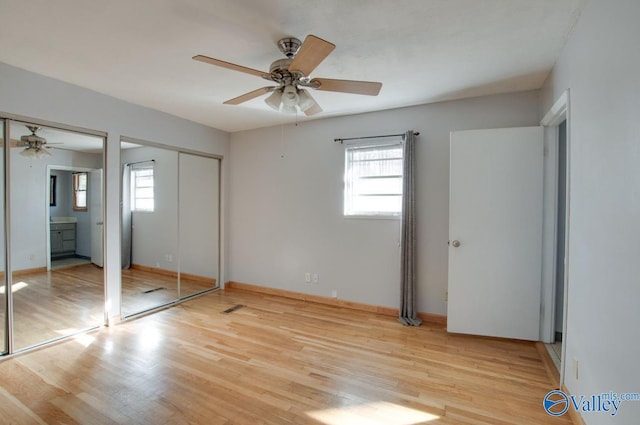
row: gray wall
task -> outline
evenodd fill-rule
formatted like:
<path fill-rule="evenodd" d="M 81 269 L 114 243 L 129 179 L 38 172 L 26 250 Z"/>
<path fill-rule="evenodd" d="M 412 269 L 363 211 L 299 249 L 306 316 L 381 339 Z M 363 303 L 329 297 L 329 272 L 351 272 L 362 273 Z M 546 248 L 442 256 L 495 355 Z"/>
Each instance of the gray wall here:
<path fill-rule="evenodd" d="M 418 307 L 421 312 L 445 315 L 448 261 L 449 131 L 457 130 L 538 125 L 539 92 L 524 93 L 476 98 L 303 123 L 242 132 L 232 134 L 230 177 L 229 269 L 228 279 L 282 289 L 327 296 L 335 289 L 339 298 L 382 306 L 399 307 L 399 221 L 386 219 L 343 218 L 344 147 L 333 142 L 333 138 L 401 133 L 408 129 L 419 131 L 416 152 L 417 157 Z M 304 283 L 304 272 L 319 273 L 319 284 Z"/>
<path fill-rule="evenodd" d="M 545 86 L 541 114 L 545 112 L 564 90 L 570 89 L 569 150 L 570 203 L 568 281 L 568 326 L 566 338 L 567 360 L 566 385 L 573 394 L 598 394 L 606 391 L 625 392 L 638 392 L 640 380 L 640 307 L 640 267 L 638 242 L 640 236 L 640 56 L 637 49 L 640 36 L 640 3 L 636 0 L 590 0 Z M 636 424 L 640 415 L 640 402 L 624 402 L 616 418 L 606 414 L 583 414 L 586 424 Z M 572 365 L 574 358 L 579 362 L 579 378 L 574 377 Z"/>

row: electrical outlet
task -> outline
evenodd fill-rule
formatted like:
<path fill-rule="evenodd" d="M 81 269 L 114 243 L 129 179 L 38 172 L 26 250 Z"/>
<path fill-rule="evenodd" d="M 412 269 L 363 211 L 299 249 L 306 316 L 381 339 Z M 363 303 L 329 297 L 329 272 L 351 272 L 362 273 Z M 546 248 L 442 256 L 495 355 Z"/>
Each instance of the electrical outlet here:
<path fill-rule="evenodd" d="M 312 281 L 314 284 L 318 284 L 319 282 L 319 277 L 318 273 L 314 273 L 312 276 Z"/>
<path fill-rule="evenodd" d="M 29 258 L 31 261 L 35 260 L 35 256 L 36 258 L 35 254 L 31 254 L 29 257 Z"/>
<path fill-rule="evenodd" d="M 578 380 L 579 378 L 579 363 L 577 359 L 575 357 L 572 362 L 573 372 L 575 379 Z"/>
<path fill-rule="evenodd" d="M 173 258 L 172 254 L 168 254 L 168 260 L 169 262 L 173 262 Z"/>
<path fill-rule="evenodd" d="M 448 301 L 448 291 L 445 291 L 444 296 L 444 300 L 447 301 Z"/>
<path fill-rule="evenodd" d="M 305 275 L 305 281 L 306 283 L 310 283 L 311 281 L 311 274 L 310 272 L 306 272 Z"/>
<path fill-rule="evenodd" d="M 332 289 L 331 293 L 331 297 L 333 298 L 337 298 L 337 291 L 336 289 Z"/>

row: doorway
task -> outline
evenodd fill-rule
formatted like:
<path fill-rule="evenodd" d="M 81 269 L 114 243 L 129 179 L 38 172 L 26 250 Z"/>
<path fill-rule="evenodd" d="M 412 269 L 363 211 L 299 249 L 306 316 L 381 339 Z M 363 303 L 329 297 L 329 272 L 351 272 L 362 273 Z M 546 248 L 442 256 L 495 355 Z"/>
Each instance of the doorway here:
<path fill-rule="evenodd" d="M 49 237 L 47 248 L 47 270 L 58 269 L 92 263 L 99 267 L 103 267 L 103 186 L 103 172 L 101 168 L 97 169 L 82 167 L 55 165 L 48 165 L 49 189 L 45 203 L 48 207 L 45 222 L 47 226 L 46 233 Z M 82 194 L 78 200 L 78 193 Z"/>
<path fill-rule="evenodd" d="M 541 332 L 541 337 L 552 360 L 559 371 L 559 384 L 563 384 L 566 365 L 566 356 L 568 301 L 569 254 L 570 210 L 570 154 L 571 150 L 569 94 L 568 89 L 558 99 L 540 122 L 545 128 L 546 169 L 545 174 L 545 214 L 543 280 L 543 310 Z"/>

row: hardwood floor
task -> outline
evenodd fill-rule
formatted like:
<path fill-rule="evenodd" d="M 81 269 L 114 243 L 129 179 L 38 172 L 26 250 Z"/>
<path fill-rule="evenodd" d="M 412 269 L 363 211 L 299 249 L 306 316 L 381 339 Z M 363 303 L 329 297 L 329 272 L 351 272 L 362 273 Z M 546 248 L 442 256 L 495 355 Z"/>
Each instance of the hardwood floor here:
<path fill-rule="evenodd" d="M 131 268 L 133 269 L 122 270 L 122 308 L 121 306 L 122 317 L 124 317 L 166 304 L 178 299 L 178 281 L 177 277 L 151 271 Z M 212 284 L 199 280 L 180 277 L 180 292 L 183 296 L 187 296 L 207 290 L 212 288 Z"/>
<path fill-rule="evenodd" d="M 571 424 L 568 417 L 552 418 L 542 409 L 542 398 L 553 388 L 534 344 L 447 334 L 443 326 L 426 323 L 420 328 L 404 327 L 391 317 L 241 291 L 221 291 L 199 297 L 163 311 L 0 362 L 0 418 L 11 418 L 11 423 L 117 424 L 307 424 L 326 425 L 373 424 L 396 425 L 435 424 Z M 245 306 L 227 315 L 221 312 L 239 303 Z"/>
<path fill-rule="evenodd" d="M 52 339 L 71 334 L 79 330 L 102 325 L 104 321 L 104 290 L 102 269 L 89 263 L 79 266 L 35 273 L 17 274 L 13 275 L 14 321 L 14 344 L 17 349 L 23 348 Z"/>
<path fill-rule="evenodd" d="M 14 295 L 14 347 L 20 349 L 77 332 L 79 330 L 104 325 L 104 280 L 103 269 L 91 264 L 83 264 L 76 266 L 61 268 L 50 271 L 18 273 L 13 277 Z M 122 310 L 123 316 L 132 314 L 162 305 L 177 299 L 177 279 L 146 271 L 134 270 L 124 270 L 122 276 Z M 181 288 L 184 293 L 190 294 L 211 288 L 204 283 L 189 279 L 181 279 Z M 0 323 L 4 323 L 4 316 L 0 313 Z M 164 289 L 152 291 L 158 288 Z"/>

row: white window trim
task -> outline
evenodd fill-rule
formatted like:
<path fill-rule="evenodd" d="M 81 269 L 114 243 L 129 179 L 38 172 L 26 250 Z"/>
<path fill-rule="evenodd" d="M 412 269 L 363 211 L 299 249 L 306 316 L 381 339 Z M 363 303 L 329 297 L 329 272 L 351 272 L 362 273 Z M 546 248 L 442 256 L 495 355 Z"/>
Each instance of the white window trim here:
<path fill-rule="evenodd" d="M 155 161 L 149 161 L 132 165 L 130 170 L 131 192 L 131 211 L 138 213 L 152 213 L 155 211 L 156 187 Z M 154 204 L 153 209 L 143 209 L 137 208 L 136 198 L 136 171 L 151 169 L 153 172 L 153 197 L 152 199 Z"/>
<path fill-rule="evenodd" d="M 403 147 L 404 143 L 402 136 L 398 136 L 398 138 L 390 139 L 386 138 L 382 139 L 365 140 L 344 142 L 344 148 L 343 189 L 342 216 L 346 219 L 355 219 L 360 220 L 364 219 L 385 220 L 393 220 L 397 221 L 401 219 L 402 215 L 402 211 L 391 213 L 382 212 L 367 214 L 357 213 L 359 214 L 348 214 L 346 210 L 348 183 L 348 179 L 347 175 L 348 169 L 347 149 L 356 147 L 363 149 L 375 147 L 400 146 Z"/>

